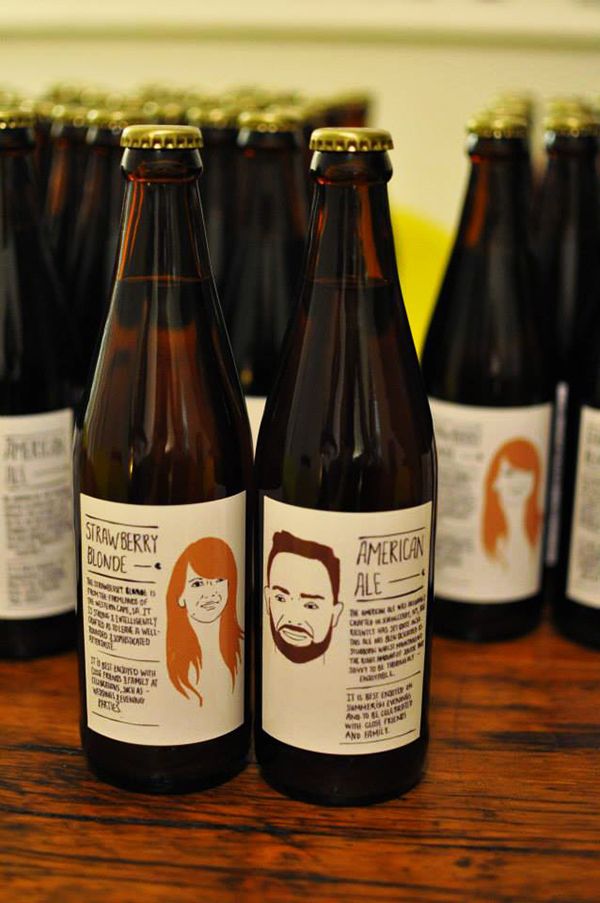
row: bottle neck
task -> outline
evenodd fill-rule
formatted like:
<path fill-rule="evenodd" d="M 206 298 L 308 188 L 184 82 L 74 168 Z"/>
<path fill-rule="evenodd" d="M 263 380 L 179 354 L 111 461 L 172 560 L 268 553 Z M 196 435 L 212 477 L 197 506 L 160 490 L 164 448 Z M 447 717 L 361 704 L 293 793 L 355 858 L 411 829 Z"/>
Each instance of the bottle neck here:
<path fill-rule="evenodd" d="M 299 149 L 260 148 L 248 147 L 243 150 L 241 165 L 241 184 L 240 189 L 242 193 L 241 218 L 242 227 L 250 232 L 257 230 L 263 239 L 294 236 L 304 240 L 306 225 L 306 202 L 301 167 L 302 161 Z"/>
<path fill-rule="evenodd" d="M 561 219 L 578 220 L 594 228 L 599 227 L 598 216 L 598 186 L 595 162 L 596 156 L 595 143 L 593 139 L 570 139 L 556 140 L 548 150 L 548 161 L 542 189 L 541 214 L 543 219 L 546 215 L 546 206 L 550 212 L 554 209 Z"/>
<path fill-rule="evenodd" d="M 156 167 L 141 165 L 133 172 L 128 172 L 121 226 L 116 279 L 138 279 L 161 281 L 181 281 L 206 279 L 211 275 L 199 189 L 200 166 L 198 157 L 198 166 L 195 170 L 163 162 Z M 152 171 L 160 166 L 160 174 Z"/>
<path fill-rule="evenodd" d="M 474 151 L 471 155 L 472 165 L 458 238 L 458 243 L 469 248 L 486 245 L 490 241 L 514 248 L 526 248 L 529 243 L 528 229 L 530 184 L 529 159 L 524 146 L 521 142 L 514 142 L 517 146 L 510 148 L 512 142 L 506 141 L 504 152 L 489 153 Z"/>
<path fill-rule="evenodd" d="M 31 148 L 0 151 L 0 244 L 4 245 L 12 230 L 38 227 L 40 223 L 40 213 L 37 181 L 33 167 L 33 157 Z"/>
<path fill-rule="evenodd" d="M 361 285 L 374 282 L 394 283 L 397 279 L 397 269 L 386 182 L 334 184 L 317 181 L 312 203 L 307 270 L 316 281 L 350 282 Z"/>

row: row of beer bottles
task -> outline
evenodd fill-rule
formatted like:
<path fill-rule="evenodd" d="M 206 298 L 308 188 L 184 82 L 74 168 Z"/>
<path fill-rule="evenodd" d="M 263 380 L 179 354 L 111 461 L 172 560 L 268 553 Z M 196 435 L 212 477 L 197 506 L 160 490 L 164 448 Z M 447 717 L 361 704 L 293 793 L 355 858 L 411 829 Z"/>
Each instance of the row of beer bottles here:
<path fill-rule="evenodd" d="M 118 785 L 160 791 L 188 789 L 218 782 L 243 767 L 249 742 L 249 642 L 257 639 L 257 753 L 264 775 L 277 787 L 295 796 L 337 803 L 371 801 L 400 793 L 420 778 L 428 739 L 431 555 L 435 476 L 432 424 L 397 278 L 386 185 L 391 174 L 389 133 L 376 130 L 320 130 L 313 136 L 315 199 L 302 289 L 261 430 L 254 479 L 249 424 L 210 269 L 198 187 L 201 136 L 197 129 L 133 126 L 122 134 L 127 185 L 114 287 L 96 367 L 78 417 L 74 455 L 83 747 L 95 772 Z M 29 611 L 11 591 L 16 585 L 30 603 L 32 583 L 53 577 L 57 609 L 33 626 L 63 628 L 74 564 L 57 526 L 50 530 L 49 506 L 68 501 L 64 453 L 69 431 L 62 398 L 47 403 L 49 421 L 37 395 L 27 407 L 15 403 L 1 420 L 5 444 L 21 461 L 22 493 L 3 493 L 15 533 L 4 549 L 9 593 L 3 596 L 3 618 L 23 629 Z M 9 157 L 25 158 L 30 131 L 20 121 L 1 135 L 12 135 Z M 256 625 L 249 609 L 252 536 L 256 535 Z M 16 542 L 36 516 L 35 546 Z M 32 338 L 39 343 L 51 317 L 42 320 Z"/>
<path fill-rule="evenodd" d="M 262 397 L 261 408 L 273 377 L 279 347 L 290 311 L 290 301 L 298 277 L 306 233 L 305 154 L 300 115 L 287 109 L 247 112 L 237 116 L 226 110 L 191 108 L 186 117 L 194 123 L 208 121 L 202 132 L 207 136 L 203 156 L 205 171 L 202 194 L 213 275 L 225 310 L 246 393 Z M 54 140 L 54 152 L 45 208 L 45 217 L 55 262 L 66 289 L 68 307 L 81 342 L 82 371 L 78 381 L 83 385 L 101 332 L 112 279 L 124 185 L 119 166 L 119 137 L 124 127 L 139 120 L 139 112 L 94 110 L 87 116 L 87 158 L 83 176 L 75 164 L 80 158 L 72 134 L 77 126 L 62 121 Z"/>
<path fill-rule="evenodd" d="M 211 277 L 198 190 L 200 133 L 196 130 L 138 127 L 127 128 L 122 138 L 128 185 L 115 287 L 95 373 L 78 425 L 75 452 L 81 539 L 82 740 L 89 762 L 98 774 L 115 783 L 140 789 L 173 790 L 201 786 L 223 779 L 243 766 L 249 742 L 248 674 L 250 634 L 256 637 L 257 684 L 256 747 L 261 769 L 273 785 L 294 796 L 335 803 L 366 802 L 398 794 L 418 780 L 427 743 L 430 558 L 435 479 L 431 420 L 397 280 L 387 197 L 389 134 L 379 131 L 317 131 L 313 138 L 316 190 L 304 281 L 261 429 L 256 458 L 256 608 L 250 615 L 252 445 L 244 402 Z M 374 548 L 381 534 L 406 538 L 405 556 Z M 376 631 L 389 652 L 369 677 Z M 383 684 L 407 705 L 396 707 L 376 688 Z M 112 619 L 108 601 L 130 618 Z M 368 707 L 362 694 L 373 686 Z"/>
<path fill-rule="evenodd" d="M 501 639 L 526 632 L 538 622 L 544 595 L 551 600 L 559 628 L 580 641 L 600 646 L 600 473 L 597 449 L 600 400 L 600 227 L 596 173 L 597 124 L 584 108 L 556 111 L 546 122 L 547 168 L 538 193 L 536 223 L 530 225 L 531 183 L 525 121 L 512 113 L 486 113 L 469 123 L 468 149 L 472 165 L 460 226 L 425 343 L 422 367 L 434 419 L 439 459 L 440 500 L 436 554 L 436 626 L 444 634 L 475 639 Z"/>

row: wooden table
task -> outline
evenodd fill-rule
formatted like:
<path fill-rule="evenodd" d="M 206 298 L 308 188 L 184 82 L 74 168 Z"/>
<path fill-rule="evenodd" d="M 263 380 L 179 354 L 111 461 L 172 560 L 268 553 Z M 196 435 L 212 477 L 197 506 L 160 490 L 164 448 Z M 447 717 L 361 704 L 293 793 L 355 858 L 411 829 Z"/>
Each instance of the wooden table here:
<path fill-rule="evenodd" d="M 207 792 L 176 797 L 133 795 L 102 784 L 89 775 L 78 744 L 75 655 L 24 663 L 0 663 L 0 899 L 8 901 L 165 901 L 274 900 L 341 901 L 420 900 L 600 901 L 600 654 L 570 644 L 545 624 L 536 634 L 510 643 L 481 646 L 436 639 L 434 653 L 432 736 L 428 772 L 423 782 L 401 800 L 362 809 L 324 809 L 283 799 L 264 784 L 253 765 L 229 784 Z"/>

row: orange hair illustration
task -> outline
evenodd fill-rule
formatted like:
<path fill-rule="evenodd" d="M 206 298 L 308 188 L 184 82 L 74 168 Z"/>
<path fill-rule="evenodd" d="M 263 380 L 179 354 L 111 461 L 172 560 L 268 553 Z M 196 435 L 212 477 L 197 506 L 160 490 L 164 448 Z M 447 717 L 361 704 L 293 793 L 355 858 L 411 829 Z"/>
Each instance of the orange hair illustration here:
<path fill-rule="evenodd" d="M 184 591 L 188 564 L 198 575 L 208 579 L 228 579 L 227 602 L 220 618 L 219 631 L 219 645 L 223 659 L 231 674 L 233 688 L 241 662 L 241 644 L 244 634 L 237 620 L 236 602 L 237 596 L 237 569 L 234 555 L 225 541 L 212 537 L 207 537 L 190 544 L 179 557 L 173 569 L 167 592 L 167 668 L 171 681 L 177 690 L 189 699 L 189 691 L 196 696 L 202 706 L 202 697 L 190 680 L 190 667 L 195 671 L 195 683 L 199 681 L 202 664 L 202 650 L 196 633 L 189 621 L 187 609 L 179 605 L 179 600 Z"/>
<path fill-rule="evenodd" d="M 500 469 L 502 459 L 506 459 L 513 467 L 532 472 L 534 476 L 533 488 L 525 503 L 523 522 L 524 530 L 532 549 L 536 549 L 541 533 L 542 514 L 538 502 L 541 474 L 539 453 L 531 442 L 520 437 L 509 441 L 502 445 L 493 458 L 485 479 L 484 489 L 485 493 L 482 532 L 483 544 L 488 555 L 494 558 L 498 557 L 498 541 L 508 536 L 508 526 L 506 516 L 495 485 Z"/>

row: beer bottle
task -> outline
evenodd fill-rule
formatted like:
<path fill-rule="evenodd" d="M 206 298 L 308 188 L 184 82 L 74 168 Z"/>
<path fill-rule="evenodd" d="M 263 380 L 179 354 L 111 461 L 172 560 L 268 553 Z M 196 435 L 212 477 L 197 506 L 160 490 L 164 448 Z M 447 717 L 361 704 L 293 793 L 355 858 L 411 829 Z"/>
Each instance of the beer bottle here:
<path fill-rule="evenodd" d="M 560 526 L 560 549 L 554 600 L 554 616 L 559 629 L 567 636 L 581 643 L 600 648 L 600 502 L 598 492 L 600 477 L 600 319 L 597 304 L 594 317 L 587 329 L 581 331 L 573 357 L 570 376 L 563 476 L 562 516 Z"/>
<path fill-rule="evenodd" d="M 395 796 L 409 789 L 421 776 L 428 739 L 431 561 L 435 491 L 435 456 L 431 418 L 399 286 L 387 193 L 392 170 L 387 150 L 393 146 L 389 133 L 379 129 L 322 129 L 314 131 L 311 141 L 315 187 L 302 287 L 287 335 L 275 386 L 269 397 L 258 440 L 256 470 L 258 493 L 258 674 L 256 746 L 258 760 L 266 780 L 289 796 L 332 804 L 363 804 Z"/>
<path fill-rule="evenodd" d="M 123 127 L 137 119 L 133 111 L 94 109 L 87 113 L 88 130 L 86 139 L 89 149 L 89 155 L 73 239 L 69 250 L 67 270 L 67 288 L 72 315 L 76 323 L 82 346 L 80 384 L 85 386 L 94 351 L 99 339 L 108 304 L 117 248 L 124 184 L 119 164 L 121 153 L 119 142 Z"/>
<path fill-rule="evenodd" d="M 422 366 L 434 421 L 439 459 L 440 506 L 438 513 L 436 559 L 436 626 L 440 633 L 471 640 L 493 640 L 516 636 L 534 627 L 540 614 L 543 533 L 551 409 L 551 393 L 532 282 L 527 211 L 528 156 L 525 147 L 526 121 L 514 115 L 482 114 L 469 124 L 468 150 L 472 166 L 459 229 L 424 346 Z"/>
<path fill-rule="evenodd" d="M 124 129 L 121 139 L 126 189 L 114 287 L 96 366 L 78 424 L 74 457 L 81 560 L 79 608 L 82 743 L 91 767 L 102 779 L 132 789 L 163 792 L 198 788 L 224 780 L 243 766 L 248 746 L 246 580 L 247 493 L 251 482 L 252 454 L 249 425 L 209 265 L 198 184 L 201 168 L 199 130 L 189 126 L 135 126 Z"/>
<path fill-rule="evenodd" d="M 257 436 L 266 397 L 273 384 L 281 344 L 291 311 L 294 292 L 299 277 L 306 234 L 306 201 L 302 172 L 302 140 L 299 117 L 292 111 L 280 110 L 240 113 L 238 144 L 242 151 L 240 163 L 240 222 L 224 296 L 224 308 L 235 358 L 246 398 L 254 440 Z"/>
<path fill-rule="evenodd" d="M 368 92 L 361 90 L 349 90 L 340 92 L 332 97 L 329 102 L 329 122 L 332 126 L 341 127 L 361 127 L 366 126 L 369 120 L 372 103 L 372 99 Z"/>
<path fill-rule="evenodd" d="M 30 657 L 59 651 L 75 643 L 75 556 L 72 517 L 72 470 L 71 457 L 72 415 L 69 405 L 69 391 L 60 363 L 60 337 L 65 328 L 64 311 L 41 223 L 33 161 L 34 141 L 34 116 L 17 109 L 0 110 L 0 318 L 0 657 Z"/>
<path fill-rule="evenodd" d="M 59 277 L 66 281 L 68 256 L 72 243 L 82 191 L 87 156 L 85 140 L 87 130 L 86 107 L 58 105 L 53 108 L 51 132 L 51 160 L 45 202 L 45 216 L 51 247 Z"/>
<path fill-rule="evenodd" d="M 539 294 L 544 303 L 545 315 L 541 321 L 550 351 L 550 372 L 555 394 L 551 472 L 545 558 L 547 595 L 551 598 L 555 595 L 559 553 L 560 519 L 565 447 L 565 436 L 571 365 L 579 359 L 575 338 L 583 323 L 588 323 L 600 297 L 600 223 L 595 165 L 597 126 L 592 116 L 583 107 L 572 105 L 559 108 L 545 120 L 545 140 L 548 162 L 539 197 L 535 246 Z"/>
<path fill-rule="evenodd" d="M 236 230 L 238 218 L 238 177 L 237 118 L 239 111 L 237 107 L 195 106 L 187 110 L 187 123 L 201 128 L 204 143 L 202 155 L 204 169 L 201 189 L 203 208 L 205 212 L 207 237 L 212 269 L 219 296 L 223 293 L 232 251 L 236 243 Z"/>

